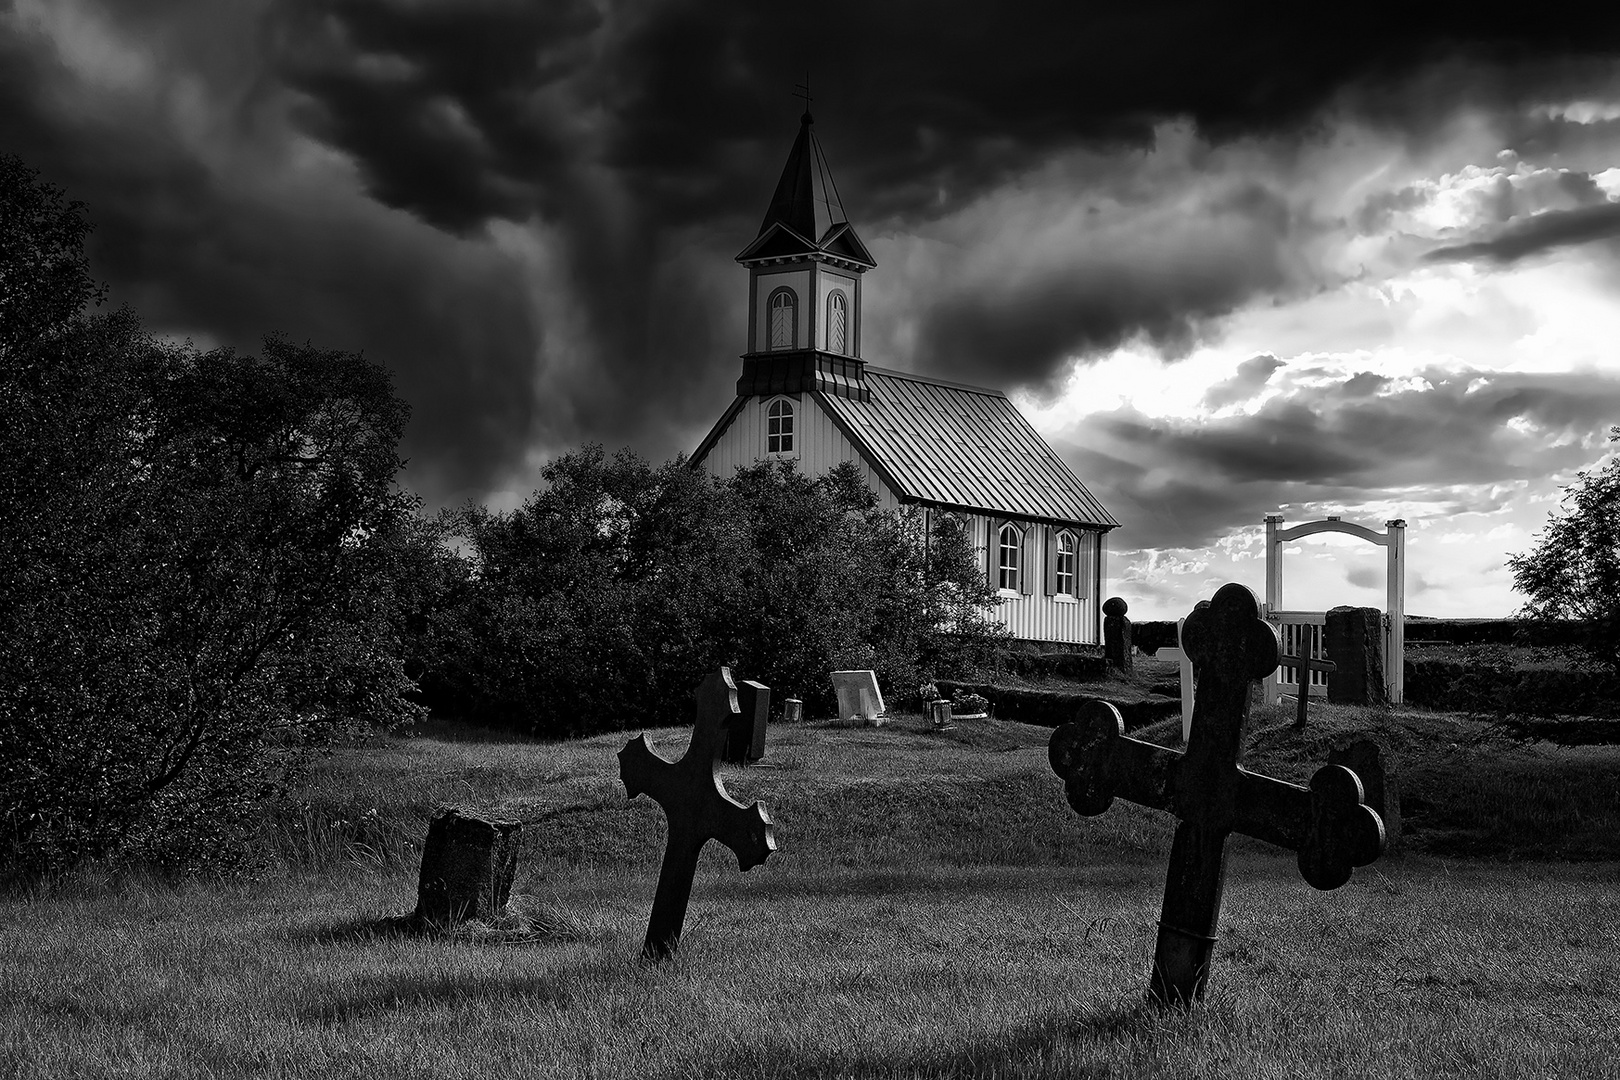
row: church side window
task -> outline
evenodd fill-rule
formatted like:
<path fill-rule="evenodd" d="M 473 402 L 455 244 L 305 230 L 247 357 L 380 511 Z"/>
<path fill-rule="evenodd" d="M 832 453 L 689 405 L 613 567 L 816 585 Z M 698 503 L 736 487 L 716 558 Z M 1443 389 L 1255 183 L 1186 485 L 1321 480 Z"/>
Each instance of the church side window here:
<path fill-rule="evenodd" d="M 780 399 L 771 403 L 767 410 L 767 453 L 773 455 L 794 453 L 794 409 L 792 403 L 786 400 Z"/>
<path fill-rule="evenodd" d="M 848 353 L 848 313 L 846 295 L 840 290 L 834 290 L 828 298 L 827 332 L 828 351 L 840 354 Z"/>
<path fill-rule="evenodd" d="M 1021 533 L 1012 523 L 1001 526 L 998 535 L 999 570 L 998 583 L 1000 589 L 1015 590 L 1019 589 L 1019 569 L 1021 545 Z"/>
<path fill-rule="evenodd" d="M 770 295 L 768 303 L 769 348 L 773 350 L 793 348 L 797 336 L 795 296 L 791 289 L 784 287 L 776 290 Z"/>
<path fill-rule="evenodd" d="M 1076 541 L 1072 533 L 1066 531 L 1059 534 L 1056 547 L 1056 593 L 1076 597 L 1077 558 Z"/>

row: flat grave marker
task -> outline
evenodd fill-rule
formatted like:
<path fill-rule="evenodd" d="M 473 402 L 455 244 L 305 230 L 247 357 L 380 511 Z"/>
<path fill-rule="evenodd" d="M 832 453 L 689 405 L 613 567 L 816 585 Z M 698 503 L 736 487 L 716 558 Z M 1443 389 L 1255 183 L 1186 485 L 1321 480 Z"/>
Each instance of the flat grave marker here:
<path fill-rule="evenodd" d="M 648 794 L 664 808 L 668 826 L 666 845 L 642 954 L 653 961 L 668 958 L 677 950 L 700 851 L 709 838 L 719 840 L 735 853 L 742 872 L 763 863 L 777 847 L 771 818 L 759 802 L 745 806 L 728 795 L 719 775 L 719 760 L 733 719 L 741 717 L 737 687 L 728 668 L 723 667 L 703 680 L 696 691 L 696 718 L 689 747 L 679 762 L 671 762 L 654 752 L 644 734 L 629 742 L 618 754 L 621 779 L 630 798 Z"/>
<path fill-rule="evenodd" d="M 1203 998 L 1218 924 L 1225 869 L 1225 839 L 1233 830 L 1297 852 L 1300 872 L 1315 889 L 1331 890 L 1348 882 L 1354 867 L 1370 864 L 1384 851 L 1384 829 L 1377 813 L 1364 804 L 1362 785 L 1353 771 L 1337 764 L 1320 767 L 1306 788 L 1240 769 L 1252 682 L 1271 673 L 1279 663 L 1276 634 L 1260 619 L 1254 595 L 1242 585 L 1227 584 L 1209 601 L 1199 603 L 1183 624 L 1182 645 L 1199 671 L 1192 730 L 1185 753 L 1125 737 L 1120 712 L 1106 702 L 1087 702 L 1072 721 L 1055 730 L 1048 749 L 1052 768 L 1065 782 L 1068 801 L 1078 814 L 1093 816 L 1105 812 L 1116 796 L 1176 815 L 1180 819 L 1172 845 L 1149 993 L 1160 1004 L 1179 1005 Z"/>

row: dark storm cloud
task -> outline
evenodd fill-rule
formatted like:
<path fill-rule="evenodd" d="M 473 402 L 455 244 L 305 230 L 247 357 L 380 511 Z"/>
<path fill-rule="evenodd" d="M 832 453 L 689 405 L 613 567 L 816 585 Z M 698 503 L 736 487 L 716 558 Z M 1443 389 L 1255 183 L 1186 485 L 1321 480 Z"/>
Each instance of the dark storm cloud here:
<path fill-rule="evenodd" d="M 1488 9 L 1365 7 L 1324 33 L 1319 10 L 1282 7 L 1245 19 L 1218 5 L 1144 3 L 1110 11 L 1060 4 L 915 6 L 841 1 L 809 8 L 766 7 L 749 0 L 681 0 L 653 5 L 513 0 L 347 0 L 239 5 L 68 1 L 0 11 L 0 137 L 94 210 L 100 271 L 167 326 L 252 346 L 262 331 L 281 330 L 367 351 L 392 365 L 416 412 L 409 437 L 417 468 L 444 469 L 448 490 L 497 482 L 531 449 L 558 449 L 585 439 L 632 443 L 656 457 L 690 445 L 726 400 L 740 349 L 743 274 L 728 261 L 752 237 L 794 132 L 792 85 L 810 68 L 817 116 L 846 205 L 868 242 L 939 223 L 1005 183 L 1074 148 L 1141 154 L 1165 119 L 1188 118 L 1212 142 L 1251 132 L 1296 137 L 1325 106 L 1358 108 L 1402 128 L 1418 123 L 1406 84 L 1441 64 L 1474 74 L 1420 97 L 1438 111 L 1488 90 L 1503 101 L 1570 78 L 1579 58 L 1613 51 L 1617 32 L 1492 15 Z M 1048 384 L 1066 357 L 1144 335 L 1172 353 L 1193 345 L 1206 323 L 1252 300 L 1307 286 L 1281 256 L 1302 226 L 1275 192 L 1253 184 L 1200 206 L 1232 231 L 1203 250 L 1139 258 L 1146 234 L 1119 227 L 1103 255 L 1060 251 L 1011 275 L 980 274 L 967 250 L 962 273 L 903 303 L 916 317 L 917 367 L 966 373 L 999 386 Z M 306 136 L 341 155 L 367 198 L 428 228 L 335 202 L 312 213 L 301 188 L 236 190 L 259 157 L 270 171 L 309 151 Z M 119 64 L 58 59 L 51 35 L 84 35 L 94 55 L 102 32 L 153 68 L 118 82 Z"/>
<path fill-rule="evenodd" d="M 1261 354 L 1239 364 L 1233 376 L 1210 387 L 1203 398 L 1203 404 L 1212 409 L 1249 400 L 1256 396 L 1266 385 L 1275 371 L 1284 366 L 1282 361 L 1269 354 Z"/>
<path fill-rule="evenodd" d="M 1189 548 L 1202 546 L 1284 504 L 1377 500 L 1379 492 L 1453 513 L 1496 509 L 1507 495 L 1490 487 L 1553 476 L 1581 464 L 1593 454 L 1590 445 L 1620 414 L 1620 376 L 1595 373 L 1525 374 L 1435 373 L 1416 385 L 1375 396 L 1323 395 L 1318 388 L 1297 388 L 1268 402 L 1253 414 L 1197 421 L 1151 418 L 1129 407 L 1091 417 L 1058 443 L 1078 474 L 1126 528 L 1121 540 L 1132 547 Z"/>
<path fill-rule="evenodd" d="M 496 463 L 522 458 L 534 410 L 528 393 L 536 336 L 521 280 L 510 260 L 469 246 L 378 208 L 326 196 L 318 189 L 255 188 L 217 162 L 206 161 L 139 95 L 89 109 L 66 71 L 48 57 L 0 35 L 0 143 L 40 169 L 43 178 L 88 204 L 94 230 L 87 242 L 94 274 L 110 283 L 112 302 L 134 305 L 149 329 L 255 352 L 270 331 L 326 347 L 363 352 L 393 370 L 397 392 L 413 406 L 404 449 L 412 460 L 410 480 L 435 496 L 482 493 Z M 243 103 L 237 122 L 252 128 L 251 89 L 224 81 L 216 90 Z M 227 67 L 233 42 L 228 37 L 211 40 L 213 61 Z M 249 167 L 265 149 L 242 150 Z"/>
<path fill-rule="evenodd" d="M 1553 249 L 1613 239 L 1620 236 L 1620 202 L 1606 202 L 1567 210 L 1551 210 L 1512 222 L 1488 239 L 1439 248 L 1426 254 L 1425 261 L 1438 262 L 1484 260 L 1499 264 L 1513 263 L 1523 258 Z"/>
<path fill-rule="evenodd" d="M 1148 4 L 1108 13 L 1061 4 L 931 9 L 925 18 L 906 6 L 835 3 L 800 12 L 709 0 L 604 10 L 574 5 L 440 5 L 348 0 L 301 21 L 313 43 L 293 33 L 283 71 L 310 98 L 309 127 L 357 157 L 377 197 L 450 229 L 475 229 L 481 217 L 541 213 L 566 231 L 611 388 L 632 387 L 647 370 L 693 372 L 694 402 L 712 396 L 732 362 L 690 346 L 719 344 L 706 334 L 691 342 L 662 335 L 642 314 L 658 302 L 648 264 L 666 256 L 674 232 L 705 224 L 718 257 L 746 244 L 792 135 L 790 87 L 808 68 L 846 205 L 867 233 L 936 219 L 1063 149 L 1079 145 L 1145 148 L 1164 118 L 1189 117 L 1217 136 L 1296 125 L 1358 80 L 1395 80 L 1431 61 L 1475 58 L 1508 65 L 1602 50 L 1592 36 L 1471 14 L 1467 21 L 1401 6 L 1398 36 L 1365 11 L 1324 35 L 1318 13 L 1279 8 L 1252 22 L 1210 5 Z M 1287 283 L 1275 246 L 1288 238 L 1289 210 L 1257 184 L 1219 212 L 1251 219 L 1252 240 L 1210 259 L 1142 265 L 1123 252 L 991 284 L 975 277 L 949 284 L 921 310 L 915 366 L 1001 384 L 1048 385 L 1064 360 L 1142 335 L 1173 356 L 1192 347 L 1208 322 Z M 648 422 L 643 410 L 596 407 L 593 414 L 619 417 L 626 431 Z M 618 185 L 618 198 L 604 199 L 602 179 Z"/>
<path fill-rule="evenodd" d="M 337 3 L 299 3 L 275 9 L 272 62 L 290 87 L 306 95 L 299 117 L 309 130 L 354 156 L 377 199 L 453 231 L 471 231 L 492 217 L 522 220 L 539 208 L 555 214 L 567 209 L 557 181 L 568 174 L 572 155 L 580 149 L 568 135 L 576 117 L 547 115 L 546 91 L 580 73 L 589 61 L 589 44 L 603 19 L 585 0 L 549 0 L 545 3 L 405 4 L 373 0 L 341 0 Z"/>

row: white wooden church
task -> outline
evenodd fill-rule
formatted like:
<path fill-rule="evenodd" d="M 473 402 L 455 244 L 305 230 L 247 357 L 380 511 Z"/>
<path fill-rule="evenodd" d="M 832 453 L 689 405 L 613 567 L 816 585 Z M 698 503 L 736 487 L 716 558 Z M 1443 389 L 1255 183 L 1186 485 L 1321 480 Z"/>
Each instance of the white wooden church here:
<path fill-rule="evenodd" d="M 807 111 L 757 237 L 735 259 L 749 270 L 748 343 L 734 400 L 694 452 L 692 462 L 720 477 L 763 459 L 788 459 L 809 476 L 821 475 L 845 460 L 856 462 L 884 508 L 921 506 L 930 529 L 943 514 L 967 529 L 1001 598 L 997 613 L 1017 639 L 1057 643 L 1100 643 L 1107 532 L 1119 525 L 1001 392 L 874 366 L 861 356 L 862 276 L 877 265 L 847 219 Z"/>

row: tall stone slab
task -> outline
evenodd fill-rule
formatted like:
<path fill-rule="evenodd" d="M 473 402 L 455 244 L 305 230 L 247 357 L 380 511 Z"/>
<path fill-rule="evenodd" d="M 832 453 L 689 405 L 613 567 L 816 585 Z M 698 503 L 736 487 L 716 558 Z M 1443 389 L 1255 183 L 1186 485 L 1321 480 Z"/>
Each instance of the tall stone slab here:
<path fill-rule="evenodd" d="M 1125 674 L 1133 672 L 1133 644 L 1132 625 L 1127 615 L 1129 605 L 1123 598 L 1113 597 L 1104 602 L 1103 609 L 1104 656 L 1108 667 Z"/>
<path fill-rule="evenodd" d="M 1365 804 L 1378 813 L 1385 826 L 1386 852 L 1399 850 L 1401 831 L 1401 815 L 1398 771 L 1394 759 L 1386 749 L 1373 739 L 1359 739 L 1344 745 L 1331 747 L 1326 759 L 1328 764 L 1344 766 L 1354 772 L 1363 784 Z"/>
<path fill-rule="evenodd" d="M 1386 706 L 1389 702 L 1385 678 L 1382 614 L 1377 608 L 1346 606 L 1331 608 L 1326 614 L 1324 645 L 1326 655 L 1335 665 L 1327 680 L 1329 703 Z"/>

